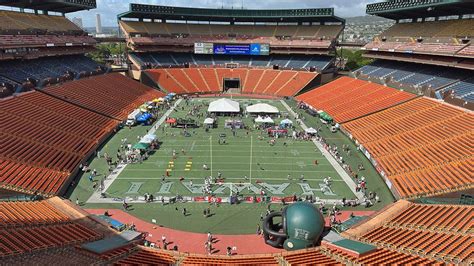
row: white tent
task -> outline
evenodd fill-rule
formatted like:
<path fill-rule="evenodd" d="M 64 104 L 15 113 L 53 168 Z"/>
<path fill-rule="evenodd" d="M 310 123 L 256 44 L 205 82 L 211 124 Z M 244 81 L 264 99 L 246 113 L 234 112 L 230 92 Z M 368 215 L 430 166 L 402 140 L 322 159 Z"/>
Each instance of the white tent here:
<path fill-rule="evenodd" d="M 260 116 L 258 116 L 254 121 L 257 123 L 264 123 L 264 118 L 263 118 Z"/>
<path fill-rule="evenodd" d="M 238 102 L 228 99 L 223 98 L 215 101 L 211 102 L 208 108 L 208 112 L 213 112 L 232 113 L 236 113 L 240 112 L 240 106 Z"/>
<path fill-rule="evenodd" d="M 269 123 L 273 124 L 275 122 L 269 117 L 267 117 L 263 119 L 264 124 L 265 123 Z"/>
<path fill-rule="evenodd" d="M 155 139 L 156 141 L 157 136 L 153 134 L 149 134 L 145 135 L 145 136 L 141 138 L 140 143 L 150 143 L 154 141 Z"/>
<path fill-rule="evenodd" d="M 264 103 L 259 103 L 247 107 L 246 110 L 249 113 L 263 113 L 272 114 L 279 113 L 279 110 L 275 107 L 271 105 Z"/>
<path fill-rule="evenodd" d="M 280 124 L 286 124 L 284 125 L 288 124 L 291 125 L 294 123 L 292 121 L 288 119 L 285 119 L 281 121 Z"/>
<path fill-rule="evenodd" d="M 305 128 L 305 132 L 309 134 L 316 134 L 317 132 L 317 130 L 311 127 L 306 129 Z"/>
<path fill-rule="evenodd" d="M 210 118 L 206 118 L 204 121 L 204 124 L 211 124 L 211 126 L 214 122 L 214 119 Z"/>

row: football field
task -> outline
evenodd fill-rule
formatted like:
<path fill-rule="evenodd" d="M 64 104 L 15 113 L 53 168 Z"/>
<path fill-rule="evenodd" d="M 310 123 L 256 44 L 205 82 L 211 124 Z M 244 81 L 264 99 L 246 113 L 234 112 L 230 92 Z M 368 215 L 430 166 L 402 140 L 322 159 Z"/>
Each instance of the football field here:
<path fill-rule="evenodd" d="M 271 139 L 265 131 L 254 129 L 253 117 L 239 117 L 250 130 L 236 129 L 234 137 L 232 130 L 224 127 L 225 120 L 231 118 L 219 116 L 217 120 L 217 127 L 207 131 L 202 127 L 187 130 L 190 134 L 184 137 L 182 129 L 166 127 L 159 127 L 156 132 L 161 145 L 149 158 L 141 163 L 130 164 L 126 166 L 106 192 L 110 196 L 120 198 L 141 196 L 146 193 L 156 196 L 203 196 L 204 178 L 211 176 L 215 179 L 221 177 L 211 188 L 212 193 L 218 196 L 229 196 L 231 192 L 249 196 L 258 195 L 262 189 L 270 196 L 310 195 L 324 199 L 354 198 L 353 194 L 346 184 L 322 154 L 311 141 L 295 140 L 290 137 L 279 137 L 272 146 L 269 142 Z M 286 116 L 295 123 L 295 131 L 303 131 L 279 101 L 257 100 L 238 100 L 242 107 L 259 102 L 268 103 L 280 109 L 281 115 L 273 118 L 277 126 Z M 169 117 L 184 118 L 191 108 L 197 105 L 202 106 L 200 112 L 204 114 L 211 99 L 192 99 L 187 106 L 183 101 Z M 327 177 L 331 177 L 331 186 L 326 186 L 322 180 Z M 205 116 L 199 119 L 204 120 Z"/>

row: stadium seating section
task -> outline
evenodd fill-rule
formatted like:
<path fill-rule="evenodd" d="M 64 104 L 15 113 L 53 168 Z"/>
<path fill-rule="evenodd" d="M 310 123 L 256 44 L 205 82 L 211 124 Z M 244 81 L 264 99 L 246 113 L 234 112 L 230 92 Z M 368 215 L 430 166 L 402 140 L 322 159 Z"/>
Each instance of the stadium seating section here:
<path fill-rule="evenodd" d="M 136 21 L 119 21 L 120 25 L 133 45 L 149 45 L 164 44 L 169 45 L 178 44 L 193 44 L 197 42 L 208 42 L 247 43 L 252 42 L 263 43 L 267 43 L 273 46 L 283 45 L 300 46 L 320 48 L 328 48 L 342 31 L 342 25 L 326 25 L 300 26 L 280 25 L 276 26 L 264 25 L 257 26 L 253 25 L 229 25 L 165 23 L 138 22 Z"/>
<path fill-rule="evenodd" d="M 36 34 L 39 33 L 51 32 L 52 33 L 62 33 L 73 32 L 80 33 L 84 31 L 67 19 L 65 17 L 59 16 L 37 15 L 32 13 L 26 13 L 6 11 L 0 11 L 0 32 L 7 32 L 9 31 L 16 34 L 23 32 L 27 32 Z"/>
<path fill-rule="evenodd" d="M 131 111 L 147 101 L 164 96 L 164 94 L 156 90 L 154 90 L 119 73 L 114 73 L 81 79 L 59 85 L 48 87 L 43 90 L 46 93 L 68 102 L 84 107 L 106 116 L 120 120 L 124 120 Z"/>
<path fill-rule="evenodd" d="M 269 95 L 280 96 L 292 96 L 296 94 L 318 75 L 313 72 L 285 71 L 267 69 L 238 69 L 216 68 L 167 68 L 148 70 L 147 73 L 158 83 L 160 87 L 169 92 L 174 92 L 179 94 L 194 93 L 209 93 L 222 91 L 224 78 L 240 78 L 242 93 L 249 94 Z"/>
<path fill-rule="evenodd" d="M 312 67 L 319 71 L 325 70 L 333 58 L 325 56 L 297 55 L 283 55 L 261 56 L 229 56 L 207 55 L 196 55 L 189 53 L 135 53 L 130 55 L 142 66 L 148 65 L 157 66 L 181 66 L 187 63 L 190 65 L 210 66 L 211 65 L 224 65 L 227 63 L 238 63 L 240 67 L 273 67 L 273 65 L 277 65 L 282 68 L 289 69 L 309 69 Z"/>
<path fill-rule="evenodd" d="M 452 91 L 457 98 L 459 98 L 472 102 L 474 102 L 474 78 L 470 78 L 462 81 L 457 82 L 449 86 L 448 86 L 441 90 L 443 92 L 448 91 Z"/>
<path fill-rule="evenodd" d="M 277 25 L 279 26 L 237 25 L 225 25 L 203 24 L 189 24 L 159 23 L 127 21 L 120 21 L 120 24 L 128 34 L 147 34 L 151 36 L 176 35 L 205 36 L 226 36 L 230 35 L 252 37 L 267 37 L 282 36 L 296 38 L 310 38 L 314 39 L 318 38 L 329 39 L 333 39 L 338 35 L 342 28 L 340 25 L 287 26 Z"/>
<path fill-rule="evenodd" d="M 439 89 L 453 83 L 470 77 L 471 73 L 467 71 L 445 67 L 434 66 L 430 65 L 416 64 L 405 63 L 382 60 L 378 60 L 371 64 L 361 68 L 355 73 L 359 72 L 365 76 L 381 78 L 385 79 L 390 77 L 392 81 L 399 83 L 403 86 L 408 87 L 414 87 L 427 86 L 434 89 Z"/>
<path fill-rule="evenodd" d="M 43 80 L 49 78 L 55 78 L 63 76 L 69 71 L 77 74 L 83 72 L 92 72 L 100 69 L 100 65 L 88 57 L 79 55 L 72 55 L 70 56 L 64 56 L 38 59 L 23 61 L 19 60 L 9 61 L 0 61 L 0 77 L 8 78 L 10 84 L 13 81 L 19 83 L 25 83 L 29 77 L 36 80 Z"/>
<path fill-rule="evenodd" d="M 346 265 L 348 264 L 371 265 L 427 265 L 436 264 L 436 261 L 428 258 L 424 258 L 420 257 L 415 254 L 413 255 L 404 253 L 397 251 L 384 248 L 379 248 L 374 251 L 359 257 L 356 257 L 343 251 L 330 248 L 325 248 L 325 251 L 333 257 L 337 258 L 337 260 L 342 262 Z"/>
<path fill-rule="evenodd" d="M 92 51 L 96 42 L 94 38 L 90 36 L 77 26 L 66 18 L 62 16 L 50 15 L 42 15 L 30 13 L 5 11 L 0 11 L 0 50 L 3 50 L 0 54 L 0 60 L 9 60 L 21 58 L 28 59 L 49 56 L 77 54 L 82 54 Z"/>
<path fill-rule="evenodd" d="M 152 265 L 168 265 L 173 264 L 177 261 L 170 253 L 151 249 L 147 248 L 142 248 L 137 252 L 126 258 L 115 263 L 118 265 L 141 265 L 145 264 Z"/>
<path fill-rule="evenodd" d="M 341 77 L 341 78 L 298 96 L 297 100 L 302 101 L 318 110 L 323 110 L 333 117 L 336 122 L 341 123 L 378 111 L 408 100 L 414 98 L 415 95 L 378 84 L 352 78 L 348 77 Z"/>
<path fill-rule="evenodd" d="M 402 197 L 427 194 L 431 193 L 448 192 L 456 188 L 465 188 L 473 184 L 472 167 L 474 160 L 471 145 L 474 129 L 474 115 L 470 111 L 445 104 L 429 98 L 421 97 L 380 112 L 343 124 L 342 127 L 346 130 L 364 147 L 368 150 L 372 158 L 378 162 L 378 166 L 388 178 Z"/>
<path fill-rule="evenodd" d="M 95 228 L 94 222 L 84 217 L 79 221 L 73 220 L 82 216 L 77 211 L 69 207 L 58 198 L 54 198 L 49 200 L 29 202 L 0 202 L 0 206 L 2 221 L 0 224 L 0 257 L 15 255 L 20 255 L 46 249 L 61 248 L 85 242 L 92 241 L 102 238 L 107 229 L 103 227 L 98 231 L 90 228 Z"/>
<path fill-rule="evenodd" d="M 375 51 L 384 51 L 405 53 L 408 51 L 412 53 L 446 55 L 459 56 L 472 56 L 472 48 L 469 43 L 463 43 L 464 38 L 472 38 L 474 35 L 474 19 L 470 18 L 471 19 L 430 21 L 420 23 L 398 23 L 379 35 L 374 41 L 366 45 L 364 49 Z"/>
<path fill-rule="evenodd" d="M 410 203 L 402 200 L 392 205 L 380 214 L 373 217 L 367 222 L 355 228 L 352 228 L 344 233 L 355 239 L 375 245 L 386 247 L 390 249 L 418 255 L 419 256 L 442 260 L 458 264 L 467 262 L 472 260 L 474 256 L 472 249 L 472 223 L 474 216 L 474 207 L 470 205 L 430 205 Z"/>
<path fill-rule="evenodd" d="M 0 159 L 0 186 L 9 189 L 46 194 L 57 194 L 67 182 L 70 175 L 84 159 L 88 157 L 98 146 L 132 110 L 145 102 L 165 94 L 147 87 L 120 74 L 109 74 L 79 80 L 48 88 L 41 92 L 37 91 L 24 93 L 14 97 L 0 99 L 2 109 L 0 109 L 2 124 L 1 132 L 5 142 Z M 101 86 L 101 90 L 97 90 L 97 86 Z"/>
<path fill-rule="evenodd" d="M 185 265 L 246 265 L 278 265 L 277 261 L 272 254 L 262 255 L 234 256 L 230 257 L 226 256 L 214 256 L 212 257 L 204 255 L 192 254 L 187 256 L 186 256 L 182 262 Z"/>
<path fill-rule="evenodd" d="M 1 130 L 5 143 L 0 160 L 1 164 L 1 186 L 16 189 L 24 189 L 28 191 L 38 191 L 48 194 L 54 194 L 59 191 L 69 175 L 86 156 L 90 152 L 98 146 L 99 141 L 108 135 L 117 125 L 119 121 L 115 120 L 67 103 L 63 101 L 39 92 L 31 92 L 1 100 L 2 126 Z"/>

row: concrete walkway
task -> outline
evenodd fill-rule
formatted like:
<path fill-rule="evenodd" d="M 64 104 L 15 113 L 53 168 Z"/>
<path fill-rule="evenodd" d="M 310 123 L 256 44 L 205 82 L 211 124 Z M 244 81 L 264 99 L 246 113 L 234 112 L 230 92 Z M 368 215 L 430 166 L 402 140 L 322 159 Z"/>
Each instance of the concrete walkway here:
<path fill-rule="evenodd" d="M 125 168 L 126 168 L 127 164 L 122 163 L 117 165 L 116 169 L 104 180 L 104 191 L 107 191 L 112 184 Z M 170 109 L 157 121 L 155 123 L 148 132 L 147 134 L 155 134 L 156 130 L 161 126 L 179 104 L 181 103 L 182 99 L 178 99 Z M 95 191 L 87 201 L 87 203 L 116 203 L 117 201 L 112 198 L 107 198 L 105 199 L 101 198 L 101 191 Z"/>
<path fill-rule="evenodd" d="M 356 185 L 354 181 L 353 180 L 336 160 L 317 140 L 313 140 L 313 142 L 323 155 L 333 167 L 336 171 L 341 177 L 356 197 L 361 201 L 363 200 L 363 196 L 364 196 L 362 192 L 356 192 Z M 297 114 L 290 108 L 284 100 L 280 100 L 282 104 L 295 119 L 300 122 L 300 126 L 305 130 L 308 128 L 301 119 L 296 119 Z"/>

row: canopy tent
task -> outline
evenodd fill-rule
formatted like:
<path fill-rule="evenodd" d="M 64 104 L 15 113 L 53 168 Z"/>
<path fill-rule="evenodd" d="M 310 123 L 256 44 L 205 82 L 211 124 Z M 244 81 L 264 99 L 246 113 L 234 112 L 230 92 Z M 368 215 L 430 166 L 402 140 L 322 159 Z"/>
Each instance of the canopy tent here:
<path fill-rule="evenodd" d="M 285 119 L 281 121 L 280 124 L 281 125 L 291 125 L 294 123 L 292 121 L 288 119 Z"/>
<path fill-rule="evenodd" d="M 267 117 L 263 119 L 263 122 L 266 123 L 272 123 L 273 124 L 274 123 L 273 119 L 269 118 L 271 117 Z"/>
<path fill-rule="evenodd" d="M 204 124 L 209 124 L 207 125 L 212 124 L 214 123 L 214 119 L 210 118 L 206 118 L 204 121 Z"/>
<path fill-rule="evenodd" d="M 319 114 L 320 118 L 324 120 L 329 122 L 333 120 L 331 116 L 325 112 L 320 112 Z"/>
<path fill-rule="evenodd" d="M 264 118 L 263 118 L 260 116 L 258 116 L 254 121 L 257 123 L 264 123 Z"/>
<path fill-rule="evenodd" d="M 306 129 L 305 128 L 305 132 L 309 134 L 316 134 L 317 132 L 317 130 L 311 127 Z"/>
<path fill-rule="evenodd" d="M 153 134 L 148 134 L 141 138 L 140 143 L 150 143 L 154 141 L 155 139 L 156 141 L 157 136 Z"/>
<path fill-rule="evenodd" d="M 174 118 L 168 118 L 166 121 L 166 123 L 171 124 L 173 124 L 177 122 L 178 121 Z"/>
<path fill-rule="evenodd" d="M 150 145 L 149 143 L 140 143 L 142 142 L 135 144 L 133 147 L 133 149 L 144 150 L 148 149 Z"/>
<path fill-rule="evenodd" d="M 223 98 L 215 101 L 211 102 L 208 109 L 208 112 L 212 112 L 229 113 L 236 113 L 240 112 L 240 106 L 238 102 L 228 99 Z"/>
<path fill-rule="evenodd" d="M 256 104 L 246 107 L 246 111 L 249 113 L 257 113 L 274 114 L 279 113 L 279 110 L 275 107 L 271 105 L 264 103 L 260 103 Z"/>

